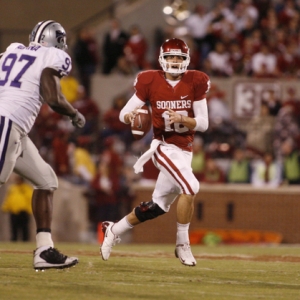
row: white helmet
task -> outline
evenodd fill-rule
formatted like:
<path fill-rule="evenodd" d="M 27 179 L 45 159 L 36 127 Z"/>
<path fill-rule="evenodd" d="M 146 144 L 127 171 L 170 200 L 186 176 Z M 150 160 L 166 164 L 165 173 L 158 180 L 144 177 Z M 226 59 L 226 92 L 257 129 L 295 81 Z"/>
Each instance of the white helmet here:
<path fill-rule="evenodd" d="M 168 73 L 173 74 L 180 74 L 185 72 L 190 62 L 189 48 L 188 47 L 185 42 L 181 40 L 176 38 L 172 38 L 165 41 L 162 45 L 160 49 L 159 62 L 163 70 Z M 167 62 L 165 58 L 171 55 L 182 56 L 184 59 L 182 63 L 178 63 L 178 68 L 172 68 L 169 62 Z M 173 66 L 176 64 L 172 63 L 171 65 Z"/>
<path fill-rule="evenodd" d="M 29 41 L 32 43 L 37 43 L 43 46 L 48 47 L 54 47 L 63 50 L 67 50 L 66 37 L 66 33 L 63 27 L 58 23 L 52 20 L 46 20 L 48 21 L 43 21 L 38 23 L 33 29 L 30 35 L 29 36 Z"/>

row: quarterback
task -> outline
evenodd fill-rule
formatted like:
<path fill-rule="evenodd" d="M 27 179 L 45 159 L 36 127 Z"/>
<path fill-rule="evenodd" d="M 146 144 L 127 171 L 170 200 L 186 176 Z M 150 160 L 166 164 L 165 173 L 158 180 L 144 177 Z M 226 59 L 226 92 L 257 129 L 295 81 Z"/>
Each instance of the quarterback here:
<path fill-rule="evenodd" d="M 189 48 L 182 40 L 174 38 L 166 41 L 161 45 L 159 60 L 162 70 L 150 70 L 139 73 L 135 81 L 135 93 L 120 113 L 120 120 L 125 123 L 130 123 L 135 117 L 137 108 L 144 105 L 147 100 L 150 104 L 152 110 L 153 140 L 149 150 L 143 154 L 134 166 L 135 172 L 141 172 L 144 163 L 152 157 L 154 164 L 160 171 L 151 200 L 147 202 L 143 202 L 130 213 L 118 222 L 114 223 L 109 221 L 103 223 L 105 234 L 100 250 L 103 260 L 107 260 L 110 255 L 112 246 L 119 241 L 122 234 L 142 222 L 155 218 L 168 212 L 172 203 L 177 199 L 177 232 L 175 254 L 183 265 L 196 266 L 196 261 L 191 251 L 188 232 L 194 208 L 194 199 L 200 188 L 199 182 L 194 175 L 191 168 L 192 152 L 192 147 L 195 131 L 205 131 L 208 127 L 208 116 L 206 96 L 210 86 L 210 80 L 206 74 L 199 71 L 187 70 L 190 61 Z"/>
<path fill-rule="evenodd" d="M 28 180 L 34 187 L 32 198 L 32 208 L 37 230 L 36 239 L 36 248 L 34 252 L 33 267 L 37 270 L 51 268 L 62 268 L 69 267 L 78 263 L 78 259 L 74 257 L 68 257 L 59 252 L 54 246 L 51 235 L 51 227 L 53 200 L 53 193 L 58 187 L 58 180 L 52 168 L 43 160 L 35 146 L 28 136 L 43 103 L 47 103 L 55 112 L 68 116 L 75 127 L 83 127 L 85 123 L 85 117 L 69 104 L 60 90 L 60 79 L 71 71 L 72 64 L 69 55 L 65 52 L 67 48 L 65 30 L 60 24 L 51 20 L 38 23 L 31 32 L 28 46 L 18 43 L 12 43 L 0 57 L 0 186 L 6 183 L 13 171 Z"/>

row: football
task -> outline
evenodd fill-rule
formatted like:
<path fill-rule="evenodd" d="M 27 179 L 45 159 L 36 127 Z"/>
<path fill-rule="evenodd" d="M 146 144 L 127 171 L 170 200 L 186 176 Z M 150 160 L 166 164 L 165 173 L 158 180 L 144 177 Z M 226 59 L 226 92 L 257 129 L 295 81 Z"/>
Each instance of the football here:
<path fill-rule="evenodd" d="M 133 136 L 135 140 L 139 140 L 143 138 L 149 131 L 151 127 L 151 113 L 147 105 L 143 105 L 143 106 L 138 109 L 137 108 L 137 113 L 134 119 L 131 123 L 131 129 Z"/>

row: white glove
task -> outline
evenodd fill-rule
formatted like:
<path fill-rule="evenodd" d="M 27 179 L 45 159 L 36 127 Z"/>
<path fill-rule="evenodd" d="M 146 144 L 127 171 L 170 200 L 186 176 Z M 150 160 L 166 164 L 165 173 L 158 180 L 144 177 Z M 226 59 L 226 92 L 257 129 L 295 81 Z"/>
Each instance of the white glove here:
<path fill-rule="evenodd" d="M 70 116 L 70 118 L 73 126 L 78 127 L 76 128 L 81 128 L 85 125 L 86 121 L 84 116 L 77 110 L 76 109 L 76 113 L 75 116 L 71 118 Z"/>

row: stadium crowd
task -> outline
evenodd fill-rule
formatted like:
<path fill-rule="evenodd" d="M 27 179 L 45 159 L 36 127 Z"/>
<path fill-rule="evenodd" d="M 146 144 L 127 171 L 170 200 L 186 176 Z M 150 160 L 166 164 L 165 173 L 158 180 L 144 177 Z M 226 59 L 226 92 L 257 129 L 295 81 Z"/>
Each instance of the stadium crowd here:
<path fill-rule="evenodd" d="M 147 163 L 141 176 L 134 174 L 132 167 L 137 157 L 147 150 L 151 141 L 151 131 L 142 141 L 134 141 L 129 126 L 119 122 L 119 113 L 130 97 L 132 90 L 111 100 L 111 109 L 102 112 L 90 95 L 90 77 L 96 72 L 101 72 L 106 75 L 116 72 L 126 75 L 152 68 L 159 68 L 157 61 L 149 61 L 146 55 L 149 43 L 143 35 L 138 25 L 133 24 L 128 32 L 122 28 L 118 20 L 112 20 L 110 30 L 105 37 L 102 47 L 98 52 L 95 37 L 84 29 L 80 34 L 74 48 L 70 52 L 80 76 L 75 73 L 62 80 L 62 89 L 68 100 L 86 116 L 86 127 L 75 131 L 68 119 L 55 113 L 48 106 L 43 107 L 30 136 L 46 160 L 50 162 L 58 175 L 74 183 L 85 185 L 90 211 L 90 219 L 96 225 L 100 221 L 117 219 L 127 211 L 134 197 L 132 189 L 133 183 L 147 184 L 156 178 L 158 173 L 151 162 Z M 219 1 L 215 8 L 208 10 L 199 4 L 184 24 L 187 34 L 179 37 L 187 42 L 191 50 L 191 62 L 189 68 L 200 70 L 213 77 L 245 76 L 259 78 L 298 78 L 300 74 L 300 2 L 293 0 L 234 0 L 230 1 Z M 194 146 L 193 170 L 201 182 L 210 183 L 247 183 L 256 186 L 265 186 L 276 187 L 282 184 L 300 184 L 300 101 L 294 88 L 288 88 L 289 99 L 278 99 L 270 92 L 267 100 L 262 103 L 260 115 L 251 121 L 252 132 L 247 132 L 234 121 L 225 99 L 224 91 L 218 86 L 213 84 L 207 96 L 210 122 L 210 126 L 207 132 L 196 135 Z M 159 47 L 164 40 L 177 35 L 177 27 L 156 30 L 153 57 L 158 57 Z"/>

